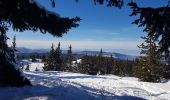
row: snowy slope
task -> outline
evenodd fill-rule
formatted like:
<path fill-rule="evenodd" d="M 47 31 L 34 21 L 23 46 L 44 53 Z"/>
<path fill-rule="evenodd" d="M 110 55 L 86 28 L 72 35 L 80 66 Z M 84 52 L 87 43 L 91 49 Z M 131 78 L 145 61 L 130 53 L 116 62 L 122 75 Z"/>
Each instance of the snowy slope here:
<path fill-rule="evenodd" d="M 31 59 L 27 60 L 27 59 L 23 60 L 22 59 L 21 63 L 24 64 L 24 70 L 26 68 L 27 64 L 30 66 L 29 69 L 31 71 L 35 71 L 36 67 L 39 71 L 43 71 L 44 62 L 43 64 L 41 61 L 41 59 L 37 59 L 37 61 L 35 62 L 31 62 Z"/>
<path fill-rule="evenodd" d="M 146 99 L 153 100 L 170 100 L 170 82 L 164 83 L 156 83 L 140 82 L 136 79 L 138 78 L 128 77 L 119 77 L 114 75 L 94 76 L 75 73 L 63 72 L 41 72 L 43 71 L 37 72 L 28 71 L 30 72 L 24 71 L 25 75 L 29 78 L 34 86 L 30 87 L 31 86 L 27 86 L 22 88 L 0 88 L 0 100 L 24 100 L 22 99 L 29 100 L 142 100 Z M 34 63 L 35 64 L 29 64 L 34 68 L 39 66 L 40 70 L 43 67 L 39 65 Z"/>

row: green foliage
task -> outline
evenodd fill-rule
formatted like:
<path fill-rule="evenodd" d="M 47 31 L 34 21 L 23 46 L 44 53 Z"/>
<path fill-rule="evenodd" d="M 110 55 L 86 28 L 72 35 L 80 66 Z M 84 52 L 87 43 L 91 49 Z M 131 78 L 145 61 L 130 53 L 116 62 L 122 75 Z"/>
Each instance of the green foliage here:
<path fill-rule="evenodd" d="M 40 31 L 40 32 L 45 34 L 47 32 L 53 35 L 54 36 L 61 36 L 69 31 L 69 29 L 73 28 L 78 26 L 77 22 L 81 19 L 77 17 L 71 19 L 67 17 L 66 18 L 62 17 L 61 17 L 57 14 L 49 11 L 43 7 L 42 7 L 33 0 L 1 0 L 0 3 L 0 86 L 16 86 L 18 87 L 26 85 L 31 85 L 30 81 L 25 78 L 21 75 L 20 71 L 14 68 L 18 66 L 16 64 L 14 51 L 9 48 L 7 44 L 7 40 L 8 38 L 6 35 L 6 33 L 10 27 L 15 31 L 19 31 L 21 32 L 29 30 L 36 32 L 36 31 Z M 13 41 L 13 47 L 14 49 L 16 44 Z M 52 0 L 52 5 L 55 6 L 54 4 L 54 0 Z M 14 40 L 15 42 L 15 37 Z"/>
<path fill-rule="evenodd" d="M 133 72 L 132 73 L 133 63 L 135 62 L 131 61 L 127 60 L 129 59 L 125 60 L 121 60 L 118 59 L 114 60 L 113 70 L 112 73 L 116 75 L 123 76 L 132 76 Z"/>
<path fill-rule="evenodd" d="M 145 44 L 143 43 L 138 47 L 142 49 L 141 52 L 142 56 L 138 59 L 136 59 L 134 70 L 134 75 L 138 77 L 139 79 L 143 81 L 154 82 L 159 82 L 162 76 L 163 69 L 163 65 L 161 61 L 162 56 L 161 55 L 158 51 L 157 53 L 158 47 L 156 45 L 155 41 L 153 41 L 151 37 L 143 37 L 144 41 L 145 39 Z"/>
<path fill-rule="evenodd" d="M 10 87 L 8 86 L 17 87 L 22 87 L 26 85 L 31 85 L 30 81 L 26 78 L 22 76 L 20 71 L 19 69 L 15 69 L 14 65 L 7 60 L 5 59 L 7 59 L 0 51 L 0 60 L 1 58 L 0 63 L 0 87 Z"/>
<path fill-rule="evenodd" d="M 78 25 L 76 22 L 80 21 L 80 18 L 76 17 L 75 18 L 61 17 L 57 14 L 53 12 L 49 11 L 43 7 L 39 6 L 34 0 L 1 0 L 0 13 L 1 11 L 0 18 L 1 18 L 0 23 L 0 31 L 3 31 L 7 29 L 11 26 L 12 26 L 13 30 L 22 32 L 27 30 L 36 31 L 40 31 L 41 33 L 45 33 L 47 32 L 53 35 L 54 36 L 61 36 L 65 33 L 69 31 L 68 30 L 74 27 L 77 27 Z"/>
<path fill-rule="evenodd" d="M 26 78 L 22 76 L 20 70 L 16 68 L 20 66 L 17 65 L 17 59 L 15 57 L 15 48 L 9 48 L 7 44 L 7 41 L 8 37 L 6 35 L 6 30 L 4 29 L 0 26 L 0 87 L 8 86 L 17 87 L 21 87 L 27 85 L 31 85 L 30 81 Z M 15 44 L 13 41 L 13 45 Z"/>
<path fill-rule="evenodd" d="M 46 62 L 46 56 L 44 54 L 41 58 L 41 62 Z"/>
<path fill-rule="evenodd" d="M 112 57 L 103 57 L 103 53 L 102 48 L 98 56 L 90 56 L 86 55 L 81 58 L 81 60 L 82 60 L 80 65 L 79 66 L 79 70 L 81 73 L 92 74 L 94 75 L 98 73 L 99 72 L 101 74 L 110 74 L 112 73 L 114 61 L 112 55 L 110 56 Z"/>
<path fill-rule="evenodd" d="M 34 62 L 36 62 L 36 60 L 37 62 L 36 57 L 34 53 L 31 57 L 31 61 Z"/>
<path fill-rule="evenodd" d="M 169 2 L 167 6 L 156 8 L 147 7 L 145 8 L 138 7 L 138 5 L 134 2 L 130 2 L 129 5 L 130 6 L 132 10 L 132 14 L 129 16 L 139 16 L 139 18 L 135 20 L 132 24 L 136 24 L 140 27 L 144 27 L 144 29 L 143 31 L 148 33 L 148 36 L 153 38 L 154 40 L 158 40 L 160 46 L 159 51 L 160 51 L 166 54 L 166 56 L 169 56 L 170 40 L 170 22 L 169 17 L 170 19 L 170 7 Z"/>
<path fill-rule="evenodd" d="M 79 72 L 85 74 L 93 74 L 93 75 L 97 74 L 98 70 L 97 63 L 97 57 L 95 56 L 90 56 L 86 55 L 81 58 L 81 60 L 82 60 L 80 65 L 79 63 L 79 67 L 77 68 L 79 68 Z"/>
<path fill-rule="evenodd" d="M 63 63 L 64 71 L 66 71 L 77 72 L 77 69 L 75 68 L 73 68 L 72 63 L 73 59 L 72 50 L 72 46 L 70 44 L 69 49 L 68 51 L 67 49 L 67 53 L 65 59 Z"/>
<path fill-rule="evenodd" d="M 103 75 L 106 74 L 113 74 L 121 76 L 132 76 L 133 74 L 132 70 L 134 61 L 124 60 L 115 59 L 112 57 L 112 53 L 110 57 L 104 57 L 103 55 L 102 48 L 98 56 L 89 56 L 87 55 L 82 57 L 81 60 L 82 60 L 80 65 L 79 66 L 79 72 L 87 74 L 90 74 L 90 72 L 94 72 L 96 74 L 98 73 Z"/>
<path fill-rule="evenodd" d="M 60 43 L 59 43 L 57 48 L 56 49 L 55 51 L 54 49 L 54 45 L 52 44 L 51 50 L 47 59 L 46 58 L 46 62 L 44 64 L 44 70 L 49 71 L 49 70 L 54 71 L 58 71 L 62 70 L 61 66 L 62 68 L 62 61 L 63 61 L 61 56 L 62 54 L 62 53 L 60 49 Z"/>

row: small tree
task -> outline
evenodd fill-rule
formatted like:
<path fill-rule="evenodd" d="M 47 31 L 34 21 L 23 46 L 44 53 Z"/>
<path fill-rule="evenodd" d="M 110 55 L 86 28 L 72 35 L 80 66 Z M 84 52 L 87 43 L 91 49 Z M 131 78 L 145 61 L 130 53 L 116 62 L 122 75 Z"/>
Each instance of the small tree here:
<path fill-rule="evenodd" d="M 17 52 L 16 47 L 16 35 L 14 35 L 12 44 L 11 49 L 11 55 L 10 55 L 13 61 L 17 64 L 17 59 L 16 50 Z"/>
<path fill-rule="evenodd" d="M 34 62 L 38 61 L 36 60 L 36 56 L 33 54 L 31 57 L 31 61 Z"/>
<path fill-rule="evenodd" d="M 70 44 L 69 49 L 67 52 L 66 59 L 65 57 L 65 61 L 64 64 L 65 62 L 64 67 L 65 67 L 64 70 L 69 71 L 73 71 L 72 63 L 73 59 L 72 50 L 72 46 Z"/>
<path fill-rule="evenodd" d="M 110 74 L 111 74 L 111 73 L 113 69 L 114 63 L 114 59 L 112 55 L 112 53 L 108 59 L 107 57 L 107 67 L 106 68 L 107 72 L 105 73 Z"/>
<path fill-rule="evenodd" d="M 163 70 L 163 78 L 168 79 L 170 79 L 170 57 L 167 58 L 166 57 L 164 61 L 165 63 Z"/>
<path fill-rule="evenodd" d="M 26 71 L 30 71 L 30 67 L 29 64 L 27 64 L 25 69 Z"/>
<path fill-rule="evenodd" d="M 36 67 L 35 71 L 39 71 L 40 70 Z"/>
<path fill-rule="evenodd" d="M 106 67 L 104 65 L 104 60 L 105 60 L 103 56 L 103 52 L 101 48 L 99 55 L 98 54 L 98 59 L 97 63 L 98 71 L 100 74 L 106 74 Z"/>
<path fill-rule="evenodd" d="M 44 54 L 41 58 L 41 62 L 46 62 L 46 56 Z"/>
<path fill-rule="evenodd" d="M 139 46 L 138 47 L 142 49 L 141 51 L 141 55 L 143 55 L 139 58 L 140 59 L 136 61 L 135 68 L 135 72 L 134 72 L 137 77 L 141 80 L 144 81 L 155 82 L 159 82 L 162 76 L 163 68 L 163 64 L 161 62 L 161 55 L 158 51 L 157 53 L 158 47 L 155 42 L 152 38 L 148 36 L 149 37 L 141 37 L 145 40 L 145 44 L 143 43 Z"/>

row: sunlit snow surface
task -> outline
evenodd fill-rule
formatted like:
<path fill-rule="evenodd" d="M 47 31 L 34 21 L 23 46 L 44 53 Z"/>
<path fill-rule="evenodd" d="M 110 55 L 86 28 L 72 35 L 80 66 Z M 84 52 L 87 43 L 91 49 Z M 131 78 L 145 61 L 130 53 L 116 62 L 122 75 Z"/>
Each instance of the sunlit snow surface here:
<path fill-rule="evenodd" d="M 22 88 L 10 88 L 12 87 L 4 88 L 0 88 L 0 100 L 24 100 L 22 99 L 29 100 L 141 100 L 145 99 L 154 100 L 170 100 L 170 82 L 164 83 L 156 83 L 140 82 L 136 79 L 138 78 L 126 77 L 119 77 L 114 75 L 94 76 L 75 73 L 63 72 L 44 72 L 24 71 L 26 77 L 28 77 L 31 81 L 33 85 L 34 86 L 26 86 Z M 43 64 L 37 63 L 38 62 L 34 63 L 29 62 L 31 69 L 35 69 L 37 67 L 41 70 Z"/>

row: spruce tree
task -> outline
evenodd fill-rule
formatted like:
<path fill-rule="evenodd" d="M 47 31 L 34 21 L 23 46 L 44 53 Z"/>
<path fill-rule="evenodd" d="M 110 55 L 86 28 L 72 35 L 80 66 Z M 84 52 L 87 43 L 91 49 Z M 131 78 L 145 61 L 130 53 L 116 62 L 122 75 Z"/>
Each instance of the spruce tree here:
<path fill-rule="evenodd" d="M 6 35 L 6 28 L 4 29 L 1 25 L 0 28 L 0 86 L 11 86 L 20 87 L 26 85 L 31 85 L 30 81 L 26 78 L 25 78 L 21 75 L 21 71 L 18 64 L 16 62 L 15 56 L 15 52 L 13 48 L 8 47 L 7 42 L 8 37 Z"/>
<path fill-rule="evenodd" d="M 159 82 L 161 80 L 163 69 L 163 65 L 161 61 L 161 57 L 162 57 L 160 53 L 158 51 L 157 53 L 158 47 L 155 42 L 151 37 L 147 36 L 148 37 L 143 37 L 141 38 L 145 40 L 145 43 L 143 43 L 139 46 L 138 47 L 142 49 L 141 51 L 141 55 L 142 55 L 136 63 L 135 66 L 135 73 L 137 74 L 135 74 L 139 79 L 143 81 L 154 82 Z"/>
<path fill-rule="evenodd" d="M 97 65 L 99 74 L 106 74 L 106 69 L 104 65 L 104 60 L 105 60 L 103 56 L 103 50 L 101 48 L 99 55 L 98 56 L 98 60 Z"/>
<path fill-rule="evenodd" d="M 44 63 L 44 67 L 42 68 L 46 71 L 53 70 L 55 69 L 54 66 L 55 68 L 54 62 L 55 58 L 54 57 L 54 46 L 52 42 L 51 50 L 45 62 Z"/>
<path fill-rule="evenodd" d="M 124 66 L 126 66 L 126 70 L 125 71 L 127 72 L 125 72 L 126 76 L 132 76 L 133 71 L 132 73 L 133 67 L 133 63 L 135 62 L 127 59 L 126 61 L 126 65 Z"/>
<path fill-rule="evenodd" d="M 37 62 L 36 57 L 34 53 L 31 57 L 31 61 L 34 62 L 36 62 L 36 60 Z"/>
<path fill-rule="evenodd" d="M 39 71 L 40 70 L 36 67 L 35 71 Z"/>
<path fill-rule="evenodd" d="M 54 46 L 52 43 L 51 50 L 47 59 L 45 63 L 44 64 L 44 70 L 47 71 L 61 71 L 62 69 L 62 53 L 60 47 L 60 43 L 59 41 L 58 46 L 54 51 Z"/>
<path fill-rule="evenodd" d="M 63 62 L 62 57 L 62 52 L 60 47 L 60 43 L 59 41 L 58 46 L 54 52 L 54 56 L 53 54 L 54 58 L 54 62 L 53 60 L 54 64 L 54 70 L 57 71 L 61 71 L 62 69 L 62 62 L 63 64 L 62 60 Z"/>
<path fill-rule="evenodd" d="M 73 59 L 72 50 L 72 46 L 70 44 L 69 49 L 67 52 L 66 58 L 65 59 L 65 63 L 64 61 L 65 65 L 66 66 L 64 66 L 66 71 L 75 71 L 77 70 L 73 69 L 72 64 Z"/>
<path fill-rule="evenodd" d="M 109 58 L 106 59 L 108 60 L 106 70 L 107 70 L 107 74 L 111 74 L 113 69 L 114 63 L 114 59 L 112 55 L 112 53 Z"/>
<path fill-rule="evenodd" d="M 41 62 L 46 62 L 46 56 L 44 54 L 41 58 Z"/>
<path fill-rule="evenodd" d="M 17 52 L 16 47 L 16 35 L 14 35 L 12 44 L 11 49 L 11 56 L 13 57 L 11 57 L 15 63 L 17 63 L 17 59 L 16 50 Z"/>
<path fill-rule="evenodd" d="M 87 54 L 85 56 L 81 57 L 81 64 L 79 66 L 79 72 L 83 74 L 87 74 L 87 67 L 89 64 L 89 58 Z"/>
<path fill-rule="evenodd" d="M 168 58 L 164 56 L 165 58 L 164 59 L 165 65 L 164 63 L 163 74 L 163 78 L 168 79 L 170 79 L 170 57 L 168 57 Z"/>

